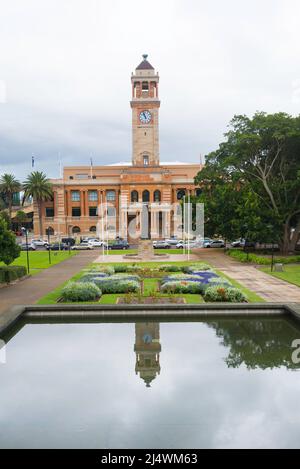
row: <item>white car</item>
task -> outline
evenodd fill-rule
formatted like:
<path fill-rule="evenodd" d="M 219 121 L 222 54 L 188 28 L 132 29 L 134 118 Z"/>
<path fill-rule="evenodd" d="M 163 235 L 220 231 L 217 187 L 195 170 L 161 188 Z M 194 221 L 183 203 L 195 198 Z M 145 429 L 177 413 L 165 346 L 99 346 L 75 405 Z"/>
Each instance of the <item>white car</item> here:
<path fill-rule="evenodd" d="M 203 245 L 203 247 L 208 248 L 225 248 L 225 244 L 224 240 L 212 240 L 208 242 L 205 242 Z"/>
<path fill-rule="evenodd" d="M 93 246 L 88 242 L 81 242 L 81 243 L 76 245 L 76 244 L 70 249 L 74 250 L 93 250 Z"/>
<path fill-rule="evenodd" d="M 103 247 L 101 246 L 107 247 L 107 243 L 103 242 L 104 241 L 100 241 L 97 239 L 91 239 L 88 241 L 88 245 L 89 244 L 94 247 Z"/>
<path fill-rule="evenodd" d="M 200 247 L 198 242 L 192 240 L 188 242 L 186 241 L 180 241 L 176 246 L 177 249 L 189 249 Z"/>
<path fill-rule="evenodd" d="M 174 237 L 171 237 L 171 238 L 164 240 L 171 246 L 177 246 L 178 243 L 182 241 Z"/>
<path fill-rule="evenodd" d="M 31 243 L 35 245 L 37 247 L 44 247 L 48 245 L 48 242 L 42 239 L 32 239 Z"/>

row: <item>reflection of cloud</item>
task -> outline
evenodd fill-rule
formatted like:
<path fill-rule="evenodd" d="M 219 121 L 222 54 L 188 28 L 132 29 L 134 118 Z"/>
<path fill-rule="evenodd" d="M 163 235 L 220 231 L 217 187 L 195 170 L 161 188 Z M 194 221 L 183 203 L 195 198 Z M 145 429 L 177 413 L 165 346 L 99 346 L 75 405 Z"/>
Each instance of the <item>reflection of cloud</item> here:
<path fill-rule="evenodd" d="M 215 331 L 200 323 L 162 323 L 160 327 L 160 340 L 163 352 L 161 356 L 161 372 L 150 392 L 135 374 L 135 356 L 133 349 L 135 338 L 134 324 L 81 324 L 27 325 L 7 344 L 10 360 L 6 366 L 0 368 L 1 394 L 0 421 L 5 430 L 0 437 L 0 447 L 76 447 L 139 448 L 256 447 L 299 447 L 300 417 L 297 402 L 300 390 L 298 375 L 283 368 L 248 371 L 243 365 L 236 369 L 228 369 L 224 361 L 229 349 L 220 344 L 220 338 L 215 336 Z"/>

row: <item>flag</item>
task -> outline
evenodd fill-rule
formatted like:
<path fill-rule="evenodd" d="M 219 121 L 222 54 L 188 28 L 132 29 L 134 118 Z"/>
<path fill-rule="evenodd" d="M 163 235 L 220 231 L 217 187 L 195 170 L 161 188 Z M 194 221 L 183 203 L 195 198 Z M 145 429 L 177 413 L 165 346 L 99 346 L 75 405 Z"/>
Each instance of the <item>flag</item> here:
<path fill-rule="evenodd" d="M 33 154 L 32 155 L 32 168 L 34 168 L 35 158 Z"/>

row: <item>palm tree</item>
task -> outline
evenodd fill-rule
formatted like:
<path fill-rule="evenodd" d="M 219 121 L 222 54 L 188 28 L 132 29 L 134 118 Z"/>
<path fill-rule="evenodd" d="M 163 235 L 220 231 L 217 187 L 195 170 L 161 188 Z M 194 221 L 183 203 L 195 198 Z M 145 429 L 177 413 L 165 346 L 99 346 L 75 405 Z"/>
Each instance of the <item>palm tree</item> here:
<path fill-rule="evenodd" d="M 38 210 L 40 236 L 44 235 L 43 234 L 42 217 L 42 202 L 52 199 L 53 195 L 52 185 L 50 181 L 47 177 L 45 173 L 37 171 L 32 171 L 34 172 L 30 173 L 26 180 L 24 181 L 23 186 L 24 193 L 23 202 L 31 197 L 32 197 L 34 202 L 36 202 Z"/>
<path fill-rule="evenodd" d="M 6 174 L 8 173 L 1 175 L 0 182 L 0 192 L 3 193 L 8 205 L 8 210 L 10 222 L 11 225 L 12 203 L 13 205 L 13 194 L 19 192 L 21 189 L 21 183 L 11 174 Z"/>

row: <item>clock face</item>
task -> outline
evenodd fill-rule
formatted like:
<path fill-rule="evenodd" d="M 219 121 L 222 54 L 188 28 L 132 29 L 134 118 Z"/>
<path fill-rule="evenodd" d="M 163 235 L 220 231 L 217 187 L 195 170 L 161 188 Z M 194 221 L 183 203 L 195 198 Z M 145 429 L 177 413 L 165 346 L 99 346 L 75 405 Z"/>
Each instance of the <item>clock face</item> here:
<path fill-rule="evenodd" d="M 145 110 L 141 112 L 140 113 L 139 118 L 141 123 L 143 124 L 147 124 L 150 123 L 152 117 L 150 112 L 149 110 Z"/>

